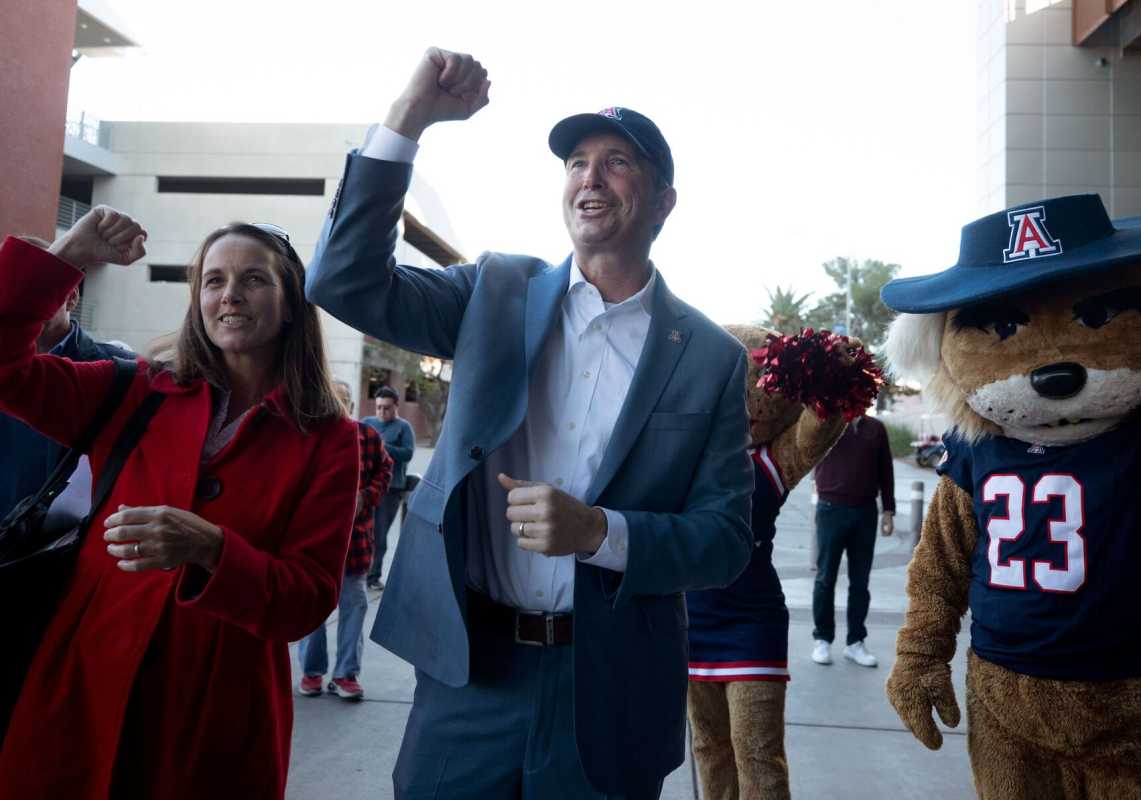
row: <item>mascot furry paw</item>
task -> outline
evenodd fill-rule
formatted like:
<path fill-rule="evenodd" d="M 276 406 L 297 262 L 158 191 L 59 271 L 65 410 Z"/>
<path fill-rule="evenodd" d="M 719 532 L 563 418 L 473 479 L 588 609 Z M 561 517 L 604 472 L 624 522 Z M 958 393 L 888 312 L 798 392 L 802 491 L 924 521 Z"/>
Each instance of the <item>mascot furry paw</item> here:
<path fill-rule="evenodd" d="M 986 799 L 1141 798 L 1141 642 L 1135 626 L 1141 607 L 1141 418 L 1141 224 L 1110 221 L 1096 194 L 1052 199 L 987 216 L 963 228 L 959 264 L 937 275 L 893 281 L 883 289 L 884 303 L 902 313 L 890 330 L 886 353 L 898 373 L 922 379 L 925 393 L 953 422 L 941 475 L 908 575 L 909 610 L 897 644 L 898 658 L 887 685 L 889 699 L 912 734 L 932 750 L 942 744 L 931 709 L 952 727 L 960 719 L 948 668 L 963 614 L 972 611 L 967 681 L 968 746 L 977 790 Z"/>
<path fill-rule="evenodd" d="M 874 395 L 879 378 L 865 353 L 847 339 L 808 332 L 803 337 L 779 337 L 762 327 L 729 325 L 727 329 L 753 353 L 757 365 L 749 374 L 746 387 L 755 472 L 752 523 L 756 547 L 747 570 L 728 588 L 686 594 L 690 621 L 689 709 L 695 755 L 705 796 L 711 800 L 789 797 L 788 769 L 784 751 L 784 707 L 787 670 L 788 612 L 771 556 L 777 515 L 789 491 L 822 459 L 844 431 L 847 416 L 862 412 Z"/>

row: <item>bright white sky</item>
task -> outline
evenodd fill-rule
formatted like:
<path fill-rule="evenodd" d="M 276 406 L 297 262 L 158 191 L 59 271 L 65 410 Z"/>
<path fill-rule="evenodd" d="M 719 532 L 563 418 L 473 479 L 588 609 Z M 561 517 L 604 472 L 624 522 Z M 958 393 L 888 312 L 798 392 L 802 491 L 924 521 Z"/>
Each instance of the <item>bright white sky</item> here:
<path fill-rule="evenodd" d="M 442 197 L 463 252 L 470 257 L 485 249 L 532 253 L 558 262 L 570 251 L 559 207 L 563 167 L 545 146 L 550 125 L 568 114 L 616 105 L 634 108 L 656 120 L 673 148 L 679 203 L 651 254 L 673 291 L 720 322 L 753 320 L 768 306 L 767 290 L 779 285 L 819 295 L 833 290 L 819 265 L 837 254 L 899 262 L 907 275 L 942 270 L 957 258 L 959 227 L 975 217 L 975 3 L 964 0 L 846 0 L 675 3 L 664 0 L 582 0 L 573 3 L 430 0 L 403 2 L 248 0 L 106 0 L 145 47 L 131 58 L 84 59 L 72 70 L 71 107 L 105 119 L 318 122 L 379 121 L 428 45 L 470 52 L 483 62 L 492 79 L 491 104 L 469 122 L 440 124 L 426 132 L 416 166 Z"/>

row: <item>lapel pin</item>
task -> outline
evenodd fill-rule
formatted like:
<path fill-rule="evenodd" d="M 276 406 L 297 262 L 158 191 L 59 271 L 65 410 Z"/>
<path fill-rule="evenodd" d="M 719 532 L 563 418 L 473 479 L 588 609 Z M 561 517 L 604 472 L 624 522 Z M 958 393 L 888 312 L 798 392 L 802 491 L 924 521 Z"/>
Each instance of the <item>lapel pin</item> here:
<path fill-rule="evenodd" d="M 676 329 L 672 329 L 669 334 L 669 341 L 675 344 L 680 344 L 682 340 L 681 332 Z"/>

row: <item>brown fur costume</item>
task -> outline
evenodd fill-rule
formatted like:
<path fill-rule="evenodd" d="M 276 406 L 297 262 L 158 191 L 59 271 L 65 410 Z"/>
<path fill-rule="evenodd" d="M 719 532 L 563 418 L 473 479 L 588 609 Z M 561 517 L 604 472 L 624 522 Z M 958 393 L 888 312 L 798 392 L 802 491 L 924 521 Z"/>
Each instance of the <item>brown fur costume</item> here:
<path fill-rule="evenodd" d="M 996 434 L 1047 447 L 1090 440 L 1132 418 L 1141 403 L 1141 312 L 1123 309 L 1105 325 L 1082 325 L 1074 306 L 1081 300 L 1120 287 L 1141 285 L 1141 270 L 1134 266 L 1002 297 L 1001 303 L 1022 310 L 1030 320 L 1016 334 L 1000 341 L 993 331 L 952 324 L 957 311 L 900 316 L 892 327 L 886 351 L 897 372 L 925 379 L 925 393 L 944 411 L 968 442 Z M 968 747 L 978 795 L 989 800 L 1102 799 L 1141 798 L 1141 678 L 1100 682 L 1047 679 L 1020 674 L 969 653 L 967 679 Z M 887 684 L 887 695 L 907 727 L 927 748 L 938 749 L 943 740 L 931 717 L 933 707 L 948 726 L 957 726 L 960 716 L 950 679 L 950 666 L 972 576 L 971 561 L 979 534 L 972 496 L 945 476 L 938 485 L 908 575 L 909 610 L 897 641 L 898 658 Z M 1092 390 L 1061 400 L 1041 398 L 1031 389 L 1030 372 L 1059 362 L 1078 363 L 1087 370 Z M 1138 609 L 1121 609 L 1123 624 L 1132 625 Z"/>
<path fill-rule="evenodd" d="M 688 708 L 693 735 L 693 748 L 705 800 L 735 800 L 739 798 L 789 798 L 788 766 L 784 750 L 784 708 L 786 685 L 785 681 L 689 682 Z M 797 403 L 756 388 L 759 372 L 756 366 L 748 372 L 746 387 L 752 446 L 767 444 L 789 491 L 827 454 L 847 426 L 841 416 L 820 420 L 814 412 Z M 725 328 L 751 351 L 764 345 L 769 330 L 756 326 L 731 325 Z"/>

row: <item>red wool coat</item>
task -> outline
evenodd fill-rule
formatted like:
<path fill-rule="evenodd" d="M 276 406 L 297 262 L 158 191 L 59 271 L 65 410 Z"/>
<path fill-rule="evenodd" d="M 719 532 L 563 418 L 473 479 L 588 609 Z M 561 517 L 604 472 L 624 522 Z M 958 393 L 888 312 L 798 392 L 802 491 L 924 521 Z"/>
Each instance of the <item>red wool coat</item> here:
<path fill-rule="evenodd" d="M 282 413 L 280 390 L 269 395 L 244 421 L 232 441 L 205 466 L 199 459 L 211 414 L 211 393 L 204 381 L 180 388 L 164 373 L 151 380 L 142 361 L 128 397 L 92 448 L 91 463 L 96 478 L 128 416 L 152 389 L 167 395 L 88 533 L 72 582 L 34 660 L 0 754 L 0 798 L 229 798 L 279 798 L 284 795 L 292 724 L 291 672 L 287 645 L 321 625 L 336 605 L 354 512 L 359 469 L 356 425 L 347 419 L 332 420 L 302 434 Z M 64 301 L 81 273 L 45 252 L 10 237 L 0 249 L 0 408 L 64 443 L 74 442 L 108 390 L 113 370 L 111 362 L 78 363 L 33 352 L 40 326 Z M 166 505 L 193 511 L 225 531 L 221 560 L 213 576 L 194 566 L 126 574 L 105 550 L 102 520 L 121 504 L 140 506 Z M 221 480 L 222 493 L 212 500 L 196 496 L 196 484 L 206 476 Z"/>

